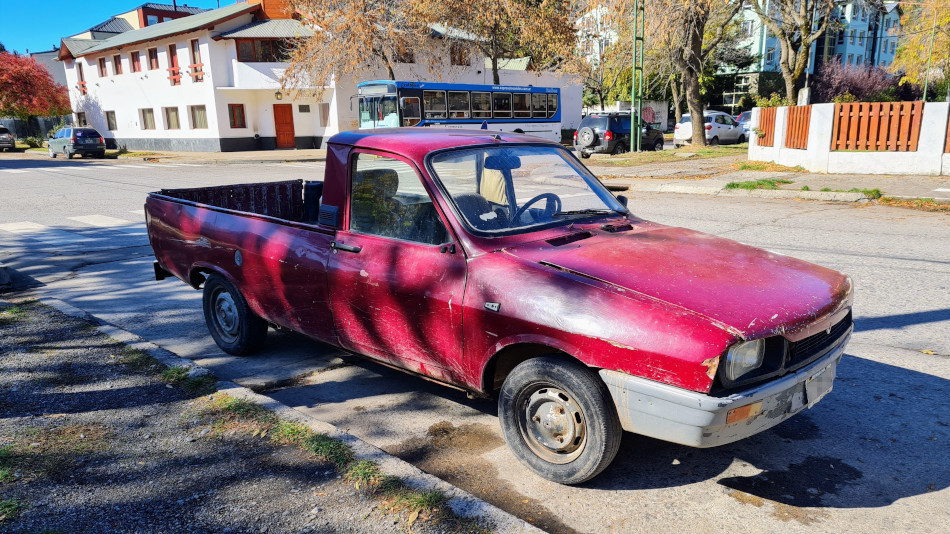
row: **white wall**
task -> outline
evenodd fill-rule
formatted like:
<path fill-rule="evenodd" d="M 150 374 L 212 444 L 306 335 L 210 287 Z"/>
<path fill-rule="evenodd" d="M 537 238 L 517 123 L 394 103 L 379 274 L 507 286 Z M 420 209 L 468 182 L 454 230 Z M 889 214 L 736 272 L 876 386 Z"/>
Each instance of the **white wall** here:
<path fill-rule="evenodd" d="M 777 110 L 773 147 L 759 146 L 757 136 L 753 135 L 750 141 L 748 154 L 749 160 L 774 162 L 785 166 L 800 166 L 812 172 L 851 174 L 895 174 L 950 175 L 950 160 L 944 152 L 950 108 L 950 102 L 929 102 L 925 104 L 917 150 L 913 152 L 881 151 L 831 151 L 835 104 L 817 104 L 812 106 L 807 149 L 803 150 L 785 148 L 785 129 L 788 108 L 780 106 Z M 755 107 L 752 118 L 752 128 L 758 128 L 761 110 Z"/>

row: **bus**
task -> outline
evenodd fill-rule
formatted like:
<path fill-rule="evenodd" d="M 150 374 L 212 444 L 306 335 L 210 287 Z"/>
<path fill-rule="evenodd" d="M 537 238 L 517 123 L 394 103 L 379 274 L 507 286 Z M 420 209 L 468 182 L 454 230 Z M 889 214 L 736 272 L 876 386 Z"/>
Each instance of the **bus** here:
<path fill-rule="evenodd" d="M 359 129 L 403 127 L 436 127 L 466 129 L 484 129 L 528 134 L 561 142 L 561 128 L 560 89 L 547 87 L 466 84 L 430 82 L 390 81 L 389 80 L 360 82 L 357 87 L 359 102 Z"/>

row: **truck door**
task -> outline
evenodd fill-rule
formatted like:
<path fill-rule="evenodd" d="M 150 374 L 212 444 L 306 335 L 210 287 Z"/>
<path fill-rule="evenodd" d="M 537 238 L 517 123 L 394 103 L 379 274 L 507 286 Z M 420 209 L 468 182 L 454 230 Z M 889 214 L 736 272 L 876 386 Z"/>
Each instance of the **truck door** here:
<path fill-rule="evenodd" d="M 350 164 L 350 199 L 343 229 L 337 232 L 329 262 L 329 291 L 333 320 L 341 346 L 444 381 L 459 382 L 462 376 L 461 323 L 466 264 L 462 249 L 454 246 L 442 218 L 414 167 L 404 160 L 368 151 L 354 151 Z"/>

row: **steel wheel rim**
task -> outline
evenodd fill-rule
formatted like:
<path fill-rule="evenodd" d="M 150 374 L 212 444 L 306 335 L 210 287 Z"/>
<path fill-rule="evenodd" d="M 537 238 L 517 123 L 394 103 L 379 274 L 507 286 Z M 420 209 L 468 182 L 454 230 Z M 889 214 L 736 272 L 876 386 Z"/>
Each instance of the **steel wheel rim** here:
<path fill-rule="evenodd" d="M 586 417 L 575 399 L 565 391 L 553 386 L 539 385 L 524 392 L 519 399 L 518 421 L 523 440 L 532 451 L 543 460 L 556 464 L 566 464 L 576 459 L 585 449 L 587 428 Z"/>
<path fill-rule="evenodd" d="M 240 324 L 237 306 L 231 294 L 227 291 L 223 289 L 219 289 L 212 294 L 212 312 L 215 328 L 222 339 L 227 343 L 232 343 L 237 340 L 240 330 Z"/>

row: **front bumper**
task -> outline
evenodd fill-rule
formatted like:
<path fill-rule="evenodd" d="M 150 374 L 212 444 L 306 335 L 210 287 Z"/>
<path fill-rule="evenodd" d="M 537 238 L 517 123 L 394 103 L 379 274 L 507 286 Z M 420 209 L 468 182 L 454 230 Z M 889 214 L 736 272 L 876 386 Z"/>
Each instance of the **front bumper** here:
<path fill-rule="evenodd" d="M 837 368 L 851 334 L 850 329 L 827 353 L 809 365 L 782 377 L 724 397 L 715 397 L 615 371 L 603 370 L 599 372 L 611 394 L 624 430 L 676 443 L 701 448 L 719 446 L 743 439 L 768 429 L 784 421 L 805 408 L 810 408 L 831 391 Z M 729 423 L 731 411 L 733 417 L 745 417 Z"/>

